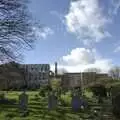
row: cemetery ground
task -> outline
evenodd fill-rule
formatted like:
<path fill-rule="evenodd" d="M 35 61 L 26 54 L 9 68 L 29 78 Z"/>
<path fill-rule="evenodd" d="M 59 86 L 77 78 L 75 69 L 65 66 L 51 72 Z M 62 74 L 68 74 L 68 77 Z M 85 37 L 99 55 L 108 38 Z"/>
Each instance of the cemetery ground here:
<path fill-rule="evenodd" d="M 61 95 L 62 102 L 63 101 L 64 101 L 62 105 L 59 103 L 58 107 L 54 110 L 48 110 L 48 99 L 46 94 L 46 97 L 42 97 L 39 95 L 39 91 L 28 91 L 27 94 L 29 97 L 28 104 L 28 108 L 29 114 L 25 117 L 21 116 L 18 103 L 19 95 L 22 93 L 20 92 L 14 91 L 5 92 L 4 90 L 5 96 L 5 98 L 13 102 L 7 103 L 0 103 L 0 120 L 99 120 L 103 119 L 104 120 L 108 120 L 106 119 L 113 120 L 110 118 L 114 118 L 112 116 L 111 107 L 112 107 L 111 103 L 109 99 L 105 99 L 103 104 L 98 104 L 95 97 L 92 97 L 92 93 L 90 92 L 85 92 L 85 97 L 88 102 L 88 108 L 84 110 L 79 110 L 81 111 L 77 112 L 72 111 L 70 102 L 71 102 L 70 92 L 66 93 L 66 95 Z M 3 92 L 2 90 L 1 93 Z M 103 112 L 104 110 L 104 114 Z M 13 104 L 14 103 L 16 104 Z"/>

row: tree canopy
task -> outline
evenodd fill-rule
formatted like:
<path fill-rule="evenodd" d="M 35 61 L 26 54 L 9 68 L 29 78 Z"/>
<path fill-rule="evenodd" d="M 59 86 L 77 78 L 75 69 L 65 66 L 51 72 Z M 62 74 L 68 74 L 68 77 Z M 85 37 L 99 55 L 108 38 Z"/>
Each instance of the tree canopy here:
<path fill-rule="evenodd" d="M 119 66 L 115 66 L 109 70 L 109 75 L 113 78 L 111 79 L 118 80 L 120 79 L 120 67 Z"/>

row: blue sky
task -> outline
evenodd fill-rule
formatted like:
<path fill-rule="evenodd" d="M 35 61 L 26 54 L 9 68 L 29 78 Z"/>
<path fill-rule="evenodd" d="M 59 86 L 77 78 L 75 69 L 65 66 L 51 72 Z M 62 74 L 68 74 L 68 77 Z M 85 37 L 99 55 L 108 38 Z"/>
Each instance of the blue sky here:
<path fill-rule="evenodd" d="M 63 68 L 70 72 L 75 72 L 80 71 L 86 69 L 90 67 L 98 67 L 104 71 L 106 71 L 114 65 L 119 65 L 120 43 L 119 41 L 120 37 L 119 31 L 120 25 L 120 0 L 78 0 L 74 1 L 70 0 L 31 0 L 31 3 L 29 5 L 29 9 L 32 14 L 34 20 L 39 21 L 44 27 L 42 32 L 37 29 L 35 29 L 38 36 L 35 45 L 35 49 L 31 51 L 24 51 L 25 58 L 24 63 L 47 63 L 51 64 L 52 69 L 55 61 L 58 61 L 59 65 L 59 68 Z"/>

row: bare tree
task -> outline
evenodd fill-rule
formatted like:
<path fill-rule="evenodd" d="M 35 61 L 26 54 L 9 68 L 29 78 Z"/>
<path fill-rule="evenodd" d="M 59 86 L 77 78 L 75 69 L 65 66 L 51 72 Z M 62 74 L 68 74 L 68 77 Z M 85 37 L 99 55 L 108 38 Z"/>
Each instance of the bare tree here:
<path fill-rule="evenodd" d="M 31 19 L 31 15 L 30 15 L 28 10 L 27 7 L 28 0 L 0 0 L 0 61 L 18 60 L 18 57 L 19 59 L 21 55 L 21 51 L 26 48 L 32 48 L 35 38 L 32 26 L 33 26 L 32 20 Z"/>
<path fill-rule="evenodd" d="M 114 66 L 116 67 L 111 68 L 109 71 L 109 75 L 115 80 L 119 80 L 120 78 L 120 67 Z"/>

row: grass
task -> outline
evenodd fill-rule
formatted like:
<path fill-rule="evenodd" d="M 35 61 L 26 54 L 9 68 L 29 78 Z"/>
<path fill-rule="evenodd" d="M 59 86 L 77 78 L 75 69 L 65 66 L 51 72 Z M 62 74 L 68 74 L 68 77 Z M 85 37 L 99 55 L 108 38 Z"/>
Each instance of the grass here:
<path fill-rule="evenodd" d="M 15 99 L 17 102 L 17 104 L 16 105 L 12 105 L 0 104 L 0 120 L 94 120 L 93 116 L 93 112 L 91 112 L 91 109 L 87 109 L 86 111 L 81 111 L 77 113 L 73 112 L 70 105 L 71 98 L 69 93 L 65 94 L 67 95 L 61 95 L 62 99 L 64 99 L 67 104 L 68 101 L 68 106 L 64 107 L 65 106 L 57 106 L 59 107 L 55 110 L 51 110 L 50 112 L 47 108 L 48 106 L 47 100 L 47 97 L 42 97 L 38 96 L 39 92 L 37 91 L 30 91 L 26 93 L 29 95 L 29 106 L 28 104 L 29 115 L 26 117 L 21 117 L 18 106 L 18 96 L 22 93 L 20 92 L 13 91 L 15 92 L 10 92 L 6 93 L 5 97 L 9 99 Z M 86 95 L 87 97 L 92 99 L 92 94 L 88 92 L 86 92 Z"/>

